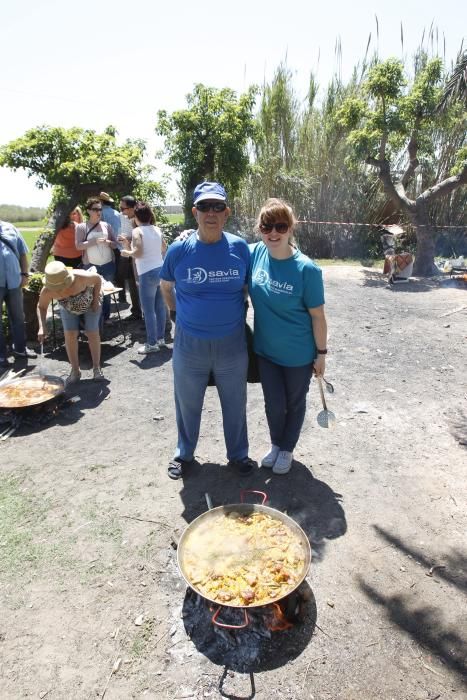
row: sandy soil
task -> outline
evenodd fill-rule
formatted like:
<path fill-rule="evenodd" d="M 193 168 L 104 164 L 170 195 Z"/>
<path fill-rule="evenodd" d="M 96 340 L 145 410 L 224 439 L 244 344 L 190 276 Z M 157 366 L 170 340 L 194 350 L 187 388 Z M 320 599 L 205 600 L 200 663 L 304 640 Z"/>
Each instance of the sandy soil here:
<path fill-rule="evenodd" d="M 230 698 L 344 700 L 465 698 L 466 627 L 465 474 L 467 438 L 466 377 L 467 355 L 466 288 L 437 281 L 416 281 L 389 290 L 379 272 L 359 267 L 328 267 L 325 272 L 330 333 L 327 377 L 335 384 L 335 394 L 326 398 L 338 421 L 334 431 L 319 428 L 316 418 L 321 406 L 315 380 L 312 384 L 307 417 L 293 469 L 287 477 L 273 476 L 262 468 L 242 482 L 227 469 L 216 389 L 208 389 L 197 456 L 198 464 L 183 483 L 168 480 L 165 466 L 176 444 L 170 350 L 142 360 L 132 346 L 144 337 L 140 327 L 130 324 L 126 343 L 117 334 L 102 345 L 108 386 L 83 380 L 74 393 L 81 396 L 46 427 L 24 427 L 0 445 L 0 598 L 0 697 L 56 700 L 90 698 Z M 312 594 L 305 623 L 266 639 L 247 631 L 219 638 L 203 620 L 193 626 L 190 597 L 178 570 L 173 542 L 193 518 L 206 510 L 205 491 L 216 505 L 238 501 L 240 487 L 266 490 L 272 506 L 286 512 L 300 523 L 312 542 L 313 558 L 308 581 Z M 249 387 L 249 426 L 252 457 L 260 459 L 268 443 L 260 385 Z M 54 374 L 67 371 L 63 350 L 48 357 Z M 81 348 L 84 368 L 88 359 L 86 343 Z"/>

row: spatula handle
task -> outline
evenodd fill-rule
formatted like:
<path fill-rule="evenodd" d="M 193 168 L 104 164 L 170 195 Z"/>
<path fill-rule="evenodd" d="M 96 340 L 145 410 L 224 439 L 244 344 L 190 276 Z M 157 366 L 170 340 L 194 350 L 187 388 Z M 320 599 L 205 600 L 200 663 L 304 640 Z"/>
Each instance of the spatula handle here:
<path fill-rule="evenodd" d="M 324 410 L 327 411 L 327 407 L 323 389 L 322 380 L 321 376 L 317 375 L 318 384 L 322 403 L 323 407 Z"/>

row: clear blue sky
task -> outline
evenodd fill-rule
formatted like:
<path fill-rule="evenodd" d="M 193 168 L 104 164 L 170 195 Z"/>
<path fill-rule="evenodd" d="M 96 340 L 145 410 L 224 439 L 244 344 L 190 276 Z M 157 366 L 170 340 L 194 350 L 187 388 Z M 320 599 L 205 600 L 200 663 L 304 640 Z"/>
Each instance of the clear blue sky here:
<path fill-rule="evenodd" d="M 0 57 L 2 72 L 0 88 L 0 145 L 20 136 L 28 129 L 43 124 L 91 128 L 99 131 L 109 124 L 116 126 L 121 137 L 139 137 L 147 140 L 151 157 L 160 145 L 154 134 L 157 110 L 164 108 L 170 111 L 185 107 L 185 96 L 197 82 L 216 87 L 229 87 L 240 92 L 251 84 L 270 80 L 278 64 L 286 58 L 298 93 L 304 97 L 311 70 L 315 72 L 321 85 L 326 85 L 336 68 L 336 40 L 340 38 L 342 50 L 342 76 L 347 78 L 356 61 L 363 57 L 370 33 L 373 47 L 382 56 L 410 57 L 432 24 L 437 27 L 439 53 L 443 54 L 445 41 L 447 59 L 452 60 L 459 49 L 467 23 L 467 4 L 454 0 L 373 0 L 321 2 L 310 0 L 238 0 L 234 2 L 133 0 L 133 2 L 82 0 L 78 3 L 67 0 L 16 0 L 3 6 Z M 50 196 L 48 191 L 39 191 L 25 175 L 0 169 L 0 203 L 47 206 Z M 400 46 L 401 22 L 404 34 L 404 47 Z M 377 40 L 375 14 L 378 18 L 379 36 Z M 176 189 L 173 185 L 171 200 L 176 199 Z"/>

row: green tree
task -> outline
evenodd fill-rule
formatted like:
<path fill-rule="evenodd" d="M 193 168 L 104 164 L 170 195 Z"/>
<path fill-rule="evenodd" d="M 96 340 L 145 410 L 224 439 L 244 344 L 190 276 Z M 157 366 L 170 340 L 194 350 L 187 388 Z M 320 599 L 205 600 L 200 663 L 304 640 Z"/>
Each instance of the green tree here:
<path fill-rule="evenodd" d="M 117 197 L 131 193 L 144 197 L 156 206 L 164 197 L 164 188 L 150 179 L 152 168 L 144 163 L 145 145 L 142 140 L 127 140 L 122 144 L 118 144 L 116 130 L 112 127 L 106 128 L 102 134 L 79 128 L 66 128 L 42 126 L 28 131 L 21 137 L 0 148 L 0 164 L 14 170 L 21 168 L 36 180 L 36 186 L 41 189 L 50 184 L 54 189 L 50 218 L 46 230 L 38 238 L 32 255 L 31 270 L 43 270 L 54 238 L 71 210 L 78 204 L 83 204 L 87 197 L 97 195 L 102 189 Z"/>
<path fill-rule="evenodd" d="M 156 132 L 164 137 L 168 163 L 180 172 L 180 186 L 183 193 L 185 221 L 187 225 L 192 222 L 191 208 L 193 191 L 196 184 L 204 180 L 220 181 L 226 188 L 231 200 L 237 195 L 241 182 L 249 168 L 248 143 L 255 133 L 255 123 L 252 113 L 255 102 L 256 88 L 252 87 L 239 97 L 230 88 L 216 89 L 197 84 L 191 94 L 187 95 L 187 109 L 174 112 L 170 115 L 164 110 L 159 111 Z"/>
<path fill-rule="evenodd" d="M 417 239 L 415 273 L 426 276 L 437 273 L 434 261 L 436 234 L 432 214 L 439 199 L 446 199 L 467 182 L 467 149 L 465 143 L 465 127 L 466 121 L 465 100 L 450 99 L 439 109 L 443 93 L 443 81 L 449 80 L 443 76 L 443 62 L 438 58 L 430 59 L 421 51 L 417 54 L 415 76 L 409 80 L 401 62 L 395 59 L 376 63 L 369 71 L 359 90 L 347 99 L 338 111 L 338 122 L 348 131 L 348 142 L 352 147 L 354 157 L 375 168 L 386 194 L 414 225 Z M 440 134 L 456 133 L 456 149 L 441 147 Z"/>
<path fill-rule="evenodd" d="M 254 218 L 261 205 L 267 197 L 278 196 L 288 200 L 301 220 L 338 221 L 366 220 L 373 215 L 374 206 L 373 185 L 375 178 L 369 177 L 362 166 L 351 171 L 345 160 L 352 151 L 346 141 L 346 131 L 337 123 L 336 115 L 339 108 L 358 83 L 357 70 L 347 86 L 335 75 L 317 104 L 318 85 L 314 75 L 310 76 L 307 100 L 303 104 L 294 92 L 292 72 L 282 62 L 277 69 L 270 84 L 263 86 L 258 116 L 258 135 L 254 150 L 255 160 L 248 179 L 243 188 L 237 212 L 250 220 Z M 360 247 L 360 236 L 354 234 L 354 229 L 337 228 L 322 224 L 301 224 L 296 233 L 301 250 L 311 255 L 333 256 L 339 249 L 348 253 Z M 252 227 L 248 220 L 245 228 Z"/>

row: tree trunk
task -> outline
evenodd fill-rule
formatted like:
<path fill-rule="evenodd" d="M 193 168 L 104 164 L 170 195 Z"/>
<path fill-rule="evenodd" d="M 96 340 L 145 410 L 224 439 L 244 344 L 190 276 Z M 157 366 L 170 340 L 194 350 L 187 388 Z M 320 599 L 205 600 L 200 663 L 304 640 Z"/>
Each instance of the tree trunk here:
<path fill-rule="evenodd" d="M 197 224 L 195 219 L 192 214 L 193 200 L 193 193 L 195 186 L 203 180 L 196 174 L 190 178 L 185 187 L 185 195 L 183 207 L 184 215 L 184 224 L 186 228 L 197 228 Z"/>
<path fill-rule="evenodd" d="M 40 272 L 44 271 L 51 248 L 58 232 L 63 225 L 67 216 L 79 202 L 79 198 L 75 195 L 71 195 L 68 200 L 59 201 L 49 220 L 45 230 L 40 234 L 36 240 L 32 254 L 30 268 L 32 272 Z"/>
<path fill-rule="evenodd" d="M 29 341 L 37 341 L 38 327 L 37 308 L 37 304 L 39 300 L 39 293 L 23 288 L 23 306 L 25 322 L 25 327 L 26 339 Z"/>
<path fill-rule="evenodd" d="M 427 204 L 417 202 L 416 211 L 411 217 L 416 229 L 416 235 L 417 243 L 414 267 L 413 271 L 415 275 L 425 277 L 433 276 L 440 273 L 434 262 L 436 238 L 436 231 L 429 222 L 429 218 L 427 210 Z"/>

